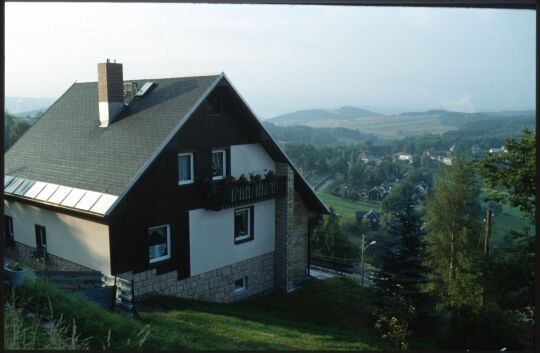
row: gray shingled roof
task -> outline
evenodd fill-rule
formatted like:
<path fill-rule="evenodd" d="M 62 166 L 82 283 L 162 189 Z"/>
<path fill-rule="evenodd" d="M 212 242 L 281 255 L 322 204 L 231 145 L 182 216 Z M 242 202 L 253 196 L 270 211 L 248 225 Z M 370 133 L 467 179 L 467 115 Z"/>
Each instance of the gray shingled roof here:
<path fill-rule="evenodd" d="M 125 82 L 137 82 L 140 88 L 144 82 L 152 81 L 157 84 L 148 95 L 134 101 L 122 112 L 117 121 L 106 128 L 99 128 L 97 88 L 96 82 L 74 84 L 59 98 L 30 130 L 25 133 L 5 155 L 5 174 L 20 177 L 116 195 L 120 195 L 130 181 L 157 150 L 166 138 L 205 93 L 221 76 L 207 76 L 131 81 Z"/>

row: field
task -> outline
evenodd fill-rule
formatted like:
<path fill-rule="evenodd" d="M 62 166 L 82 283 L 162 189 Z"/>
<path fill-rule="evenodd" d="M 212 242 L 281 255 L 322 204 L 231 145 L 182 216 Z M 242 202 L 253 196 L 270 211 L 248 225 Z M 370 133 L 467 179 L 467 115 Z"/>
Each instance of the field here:
<path fill-rule="evenodd" d="M 368 211 L 370 210 L 379 211 L 380 204 L 377 202 L 355 201 L 351 201 L 328 193 L 323 192 L 319 192 L 318 195 L 322 200 L 328 207 L 332 207 L 338 215 L 343 216 L 355 215 L 356 211 Z"/>
<path fill-rule="evenodd" d="M 457 128 L 452 126 L 446 125 L 440 122 L 438 115 L 405 116 L 397 115 L 396 116 L 378 117 L 365 117 L 356 119 L 344 120 L 337 119 L 333 120 L 328 120 L 316 121 L 305 124 L 312 127 L 341 127 L 360 130 L 364 133 L 368 133 L 373 134 L 382 138 L 388 138 L 393 139 L 411 135 L 420 135 L 428 133 L 441 134 L 447 131 L 456 130 Z"/>
<path fill-rule="evenodd" d="M 230 304 L 215 304 L 168 297 L 156 297 L 143 302 L 138 306 L 141 310 L 139 319 L 134 319 L 118 313 L 104 311 L 83 299 L 71 297 L 41 281 L 27 281 L 24 288 L 16 290 L 17 309 L 22 308 L 44 316 L 53 311 L 55 319 L 62 315 L 65 323 L 76 322 L 79 342 L 88 337 L 88 348 L 97 349 L 108 347 L 115 349 L 135 348 L 176 350 L 181 349 L 229 349 L 234 350 L 257 349 L 318 349 L 389 350 L 393 346 L 381 337 L 381 333 L 374 328 L 369 312 L 369 305 L 373 298 L 373 294 L 350 280 L 335 278 L 324 281 L 313 279 L 297 291 L 288 295 L 276 293 L 260 296 L 247 301 Z M 13 326 L 13 315 L 17 310 L 11 310 L 5 320 L 5 348 L 16 349 L 21 347 L 21 329 Z M 50 345 L 50 338 L 46 333 L 39 336 L 38 342 L 25 348 L 56 348 Z M 411 348 L 426 348 L 430 343 L 424 338 L 412 338 Z M 137 335 L 142 330 L 148 334 L 144 339 Z M 26 341 L 34 339 L 27 332 Z M 30 324 L 21 319 L 26 327 Z M 68 343 L 72 336 L 67 336 Z"/>

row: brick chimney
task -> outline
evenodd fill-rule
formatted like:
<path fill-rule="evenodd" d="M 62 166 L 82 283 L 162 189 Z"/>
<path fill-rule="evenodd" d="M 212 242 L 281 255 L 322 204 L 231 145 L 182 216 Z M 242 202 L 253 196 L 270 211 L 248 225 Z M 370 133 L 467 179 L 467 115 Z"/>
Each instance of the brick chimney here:
<path fill-rule="evenodd" d="M 98 91 L 99 113 L 100 127 L 106 127 L 111 124 L 124 107 L 123 93 L 124 95 L 123 80 L 123 71 L 122 64 L 118 63 L 111 63 L 108 58 L 106 63 L 98 63 Z"/>

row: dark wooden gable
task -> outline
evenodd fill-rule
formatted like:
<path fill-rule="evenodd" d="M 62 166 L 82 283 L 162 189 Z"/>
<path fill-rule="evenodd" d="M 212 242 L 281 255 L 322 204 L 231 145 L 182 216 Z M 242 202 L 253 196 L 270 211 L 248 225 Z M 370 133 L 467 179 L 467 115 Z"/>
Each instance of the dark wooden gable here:
<path fill-rule="evenodd" d="M 262 143 L 264 135 L 257 121 L 253 119 L 232 88 L 227 85 L 218 85 L 211 94 L 213 102 L 222 102 L 221 113 L 209 110 L 204 102 L 196 110 L 176 135 L 167 145 L 110 215 L 111 262 L 112 272 L 116 274 L 132 270 L 138 272 L 155 267 L 158 273 L 178 269 L 180 278 L 189 277 L 189 221 L 188 210 L 204 208 L 206 195 L 203 181 L 207 178 L 211 179 L 211 150 L 219 148 L 228 148 L 232 145 Z M 156 264 L 148 264 L 147 227 L 170 224 L 172 248 L 172 258 Z M 177 154 L 181 152 L 194 152 L 195 184 L 178 186 Z M 230 174 L 230 158 L 227 158 L 228 164 L 227 169 Z"/>

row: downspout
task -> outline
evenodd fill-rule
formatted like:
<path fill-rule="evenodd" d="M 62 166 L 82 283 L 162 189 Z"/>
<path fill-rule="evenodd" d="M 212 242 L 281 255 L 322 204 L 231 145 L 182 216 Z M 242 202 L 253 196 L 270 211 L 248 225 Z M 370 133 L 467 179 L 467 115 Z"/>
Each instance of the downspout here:
<path fill-rule="evenodd" d="M 308 256 L 307 261 L 308 277 L 310 277 L 310 263 L 311 237 L 312 233 L 315 228 L 319 223 L 322 218 L 322 214 L 316 214 L 314 217 L 308 220 L 308 243 L 307 250 Z"/>

